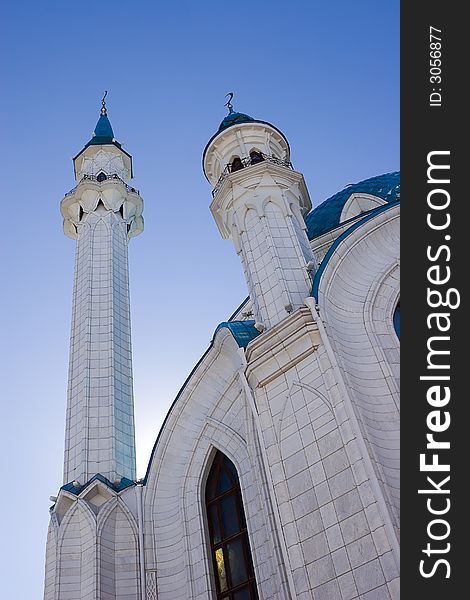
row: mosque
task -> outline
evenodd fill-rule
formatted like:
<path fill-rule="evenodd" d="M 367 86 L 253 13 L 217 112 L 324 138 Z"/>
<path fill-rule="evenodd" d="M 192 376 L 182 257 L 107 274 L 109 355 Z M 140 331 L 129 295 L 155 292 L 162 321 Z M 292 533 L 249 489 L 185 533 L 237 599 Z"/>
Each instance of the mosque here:
<path fill-rule="evenodd" d="M 46 553 L 44 600 L 396 600 L 399 596 L 399 234 L 400 180 L 397 171 L 350 185 L 313 209 L 304 176 L 292 168 L 288 139 L 275 125 L 234 111 L 233 105 L 203 151 L 203 170 L 212 188 L 210 210 L 223 239 L 231 239 L 246 277 L 249 297 L 227 321 L 217 325 L 209 348 L 194 367 L 172 405 L 155 442 L 145 478 L 136 480 L 128 266 L 128 242 L 143 231 L 143 200 L 132 184 L 132 158 L 115 138 L 104 99 L 93 137 L 73 159 L 76 185 L 60 202 L 65 234 L 76 241 L 63 483 L 51 507 Z"/>

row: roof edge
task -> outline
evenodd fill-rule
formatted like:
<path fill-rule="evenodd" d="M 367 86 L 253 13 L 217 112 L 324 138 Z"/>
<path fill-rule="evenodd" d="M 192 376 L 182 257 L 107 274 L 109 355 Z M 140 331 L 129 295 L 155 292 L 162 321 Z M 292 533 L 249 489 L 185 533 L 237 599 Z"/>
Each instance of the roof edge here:
<path fill-rule="evenodd" d="M 246 348 L 249 342 L 261 333 L 257 330 L 255 335 L 252 331 L 253 338 L 249 339 L 237 339 L 236 334 L 234 334 L 233 324 L 240 324 L 242 323 L 249 327 L 254 327 L 255 321 L 226 321 L 219 324 L 215 330 L 209 346 L 193 368 L 179 390 L 168 411 L 160 428 L 151 452 L 145 475 L 142 480 L 142 485 L 146 485 L 148 481 L 151 466 L 160 440 L 162 434 L 173 410 L 184 391 L 194 374 L 207 356 L 214 346 L 215 339 L 218 332 L 222 329 L 228 329 L 236 342 L 241 348 Z"/>
<path fill-rule="evenodd" d="M 328 263 L 335 251 L 344 239 L 354 232 L 354 231 L 379 214 L 400 204 L 400 200 L 396 200 L 371 210 L 366 216 L 352 224 L 349 228 L 336 238 L 323 259 L 314 277 L 313 282 L 312 290 L 310 295 L 315 298 L 316 302 L 318 302 L 318 293 L 320 281 Z"/>

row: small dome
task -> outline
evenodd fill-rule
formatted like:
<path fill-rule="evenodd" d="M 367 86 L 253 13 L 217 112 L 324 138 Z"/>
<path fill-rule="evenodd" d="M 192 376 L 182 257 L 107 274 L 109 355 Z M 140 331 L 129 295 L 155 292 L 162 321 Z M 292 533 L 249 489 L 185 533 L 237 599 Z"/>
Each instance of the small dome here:
<path fill-rule="evenodd" d="M 325 233 L 339 226 L 342 211 L 351 194 L 358 193 L 363 193 L 378 197 L 382 199 L 387 203 L 391 203 L 398 202 L 400 198 L 400 172 L 398 171 L 370 178 L 348 186 L 325 201 L 313 209 L 305 218 L 309 240 L 312 240 Z"/>
<path fill-rule="evenodd" d="M 237 112 L 232 112 L 225 117 L 221 123 L 218 129 L 218 133 L 224 130 L 233 125 L 249 122 L 254 122 L 255 119 L 245 114 Z"/>

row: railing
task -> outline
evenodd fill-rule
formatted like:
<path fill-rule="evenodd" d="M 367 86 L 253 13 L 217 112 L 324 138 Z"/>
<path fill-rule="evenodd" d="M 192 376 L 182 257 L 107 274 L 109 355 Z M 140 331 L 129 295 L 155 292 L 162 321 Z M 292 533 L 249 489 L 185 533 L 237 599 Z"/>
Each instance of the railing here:
<path fill-rule="evenodd" d="M 107 175 L 101 172 L 97 175 L 84 174 L 82 178 L 74 188 L 64 195 L 66 197 L 73 194 L 76 190 L 79 185 L 84 181 L 95 181 L 99 183 L 110 180 L 117 180 L 123 184 L 128 192 L 136 193 L 140 195 L 139 191 L 125 183 L 117 174 Z"/>
<path fill-rule="evenodd" d="M 217 183 L 212 192 L 212 196 L 215 197 L 227 177 L 232 173 L 251 166 L 254 166 L 262 162 L 269 162 L 293 169 L 292 163 L 289 161 L 282 160 L 274 156 L 270 156 L 260 152 L 257 152 L 252 158 L 252 156 L 241 158 L 226 165 Z"/>

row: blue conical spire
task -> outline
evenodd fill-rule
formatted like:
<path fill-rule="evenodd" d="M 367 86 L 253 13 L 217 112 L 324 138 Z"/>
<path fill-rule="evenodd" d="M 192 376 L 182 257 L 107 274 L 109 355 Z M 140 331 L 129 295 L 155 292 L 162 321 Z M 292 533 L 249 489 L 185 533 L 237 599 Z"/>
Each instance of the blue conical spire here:
<path fill-rule="evenodd" d="M 85 145 L 82 149 L 73 159 L 75 162 L 85 150 L 91 146 L 112 145 L 116 147 L 132 160 L 131 155 L 123 149 L 121 144 L 115 139 L 113 129 L 107 115 L 107 109 L 105 100 L 107 93 L 106 91 L 102 99 L 102 106 L 100 112 L 100 116 L 96 124 L 92 137 Z M 132 163 L 130 167 L 132 174 Z M 78 172 L 76 170 L 76 178 Z"/>
<path fill-rule="evenodd" d="M 100 113 L 100 117 L 95 127 L 94 131 L 93 136 L 88 145 L 93 144 L 102 144 L 115 143 L 114 135 L 112 127 L 107 115 L 107 111 L 105 99 L 107 94 L 106 90 L 102 100 L 102 105 Z"/>
<path fill-rule="evenodd" d="M 114 135 L 112 127 L 110 122 L 107 116 L 102 114 L 99 119 L 96 125 L 94 130 L 94 134 L 90 144 L 99 144 L 114 143 Z"/>

